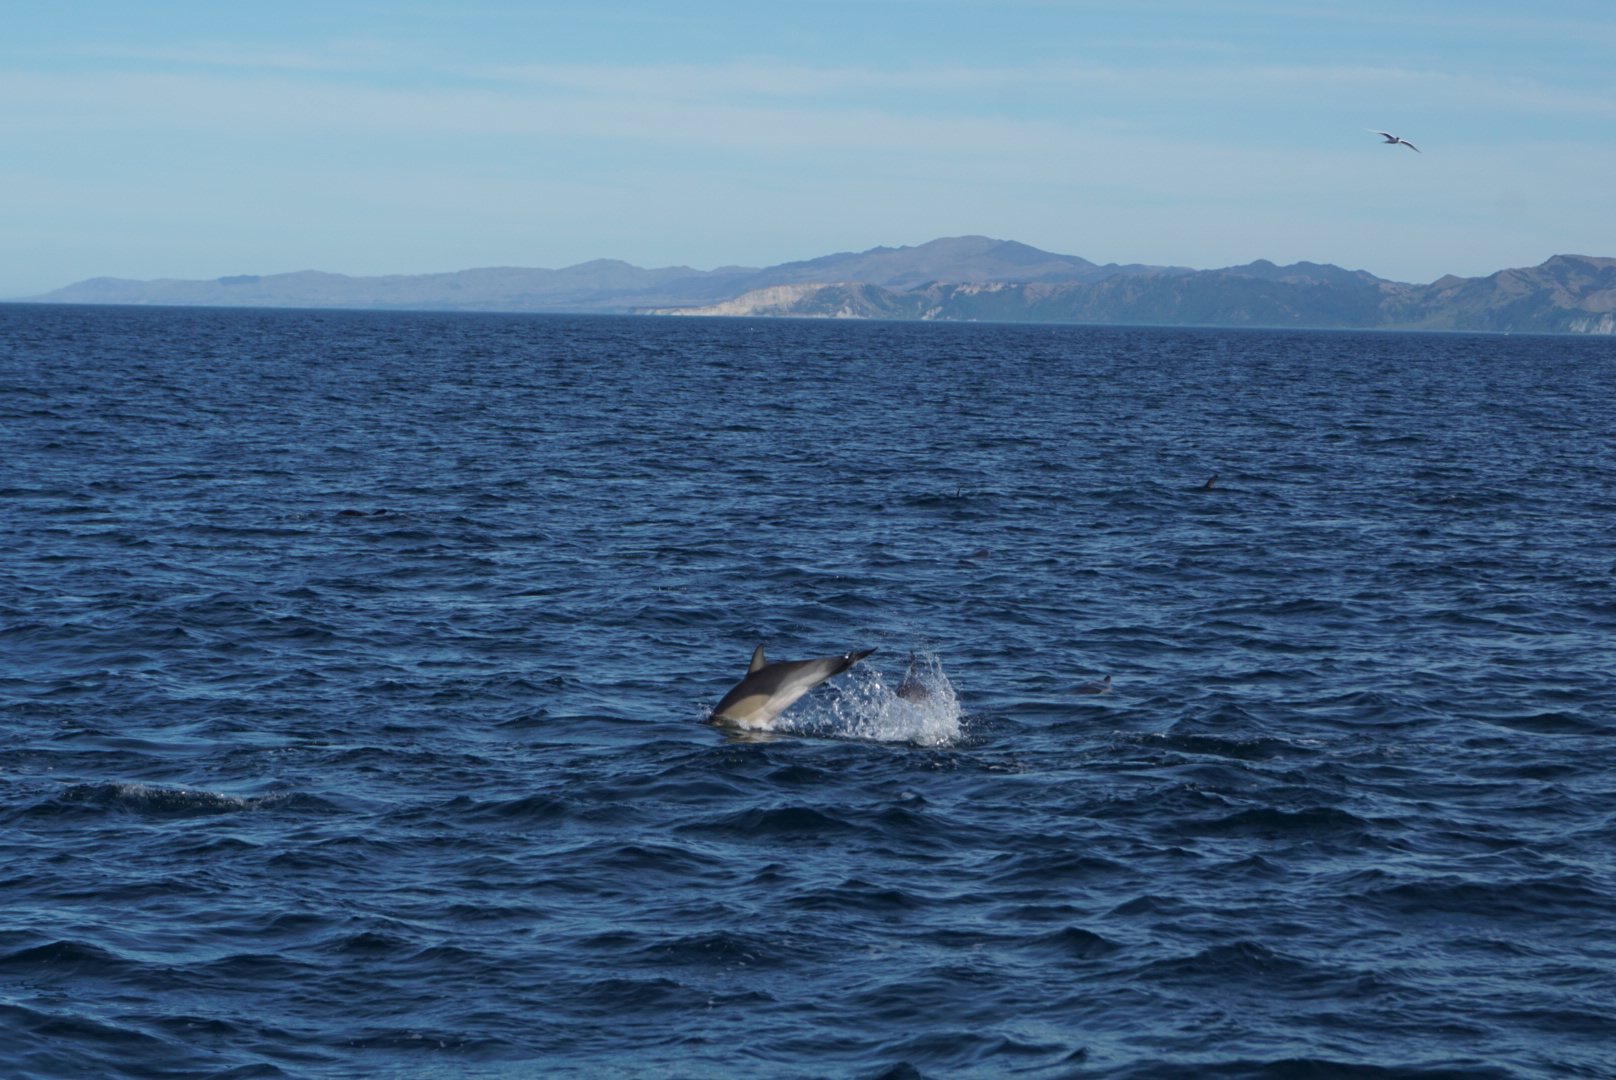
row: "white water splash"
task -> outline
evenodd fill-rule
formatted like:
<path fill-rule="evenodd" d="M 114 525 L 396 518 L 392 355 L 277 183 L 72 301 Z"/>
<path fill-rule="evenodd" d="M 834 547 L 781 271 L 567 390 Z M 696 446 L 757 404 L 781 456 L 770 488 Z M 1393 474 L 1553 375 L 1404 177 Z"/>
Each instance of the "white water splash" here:
<path fill-rule="evenodd" d="M 890 687 L 881 672 L 865 662 L 834 681 L 835 695 L 801 705 L 773 722 L 772 730 L 776 732 L 932 746 L 950 745 L 961 738 L 962 711 L 956 694 L 935 653 L 915 653 L 917 679 L 927 688 L 928 697 L 915 703 L 896 696 L 896 682 Z"/>

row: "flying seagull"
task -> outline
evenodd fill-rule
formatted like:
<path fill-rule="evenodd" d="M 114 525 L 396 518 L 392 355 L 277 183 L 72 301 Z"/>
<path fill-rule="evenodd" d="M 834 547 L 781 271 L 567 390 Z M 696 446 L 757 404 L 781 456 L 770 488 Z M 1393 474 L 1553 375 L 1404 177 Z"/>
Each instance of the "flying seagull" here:
<path fill-rule="evenodd" d="M 1417 152 L 1421 152 L 1412 143 L 1407 140 L 1387 132 L 1374 129 L 1364 129 L 1383 136 L 1386 144 L 1396 145 L 1399 144 L 1404 145 Z"/>

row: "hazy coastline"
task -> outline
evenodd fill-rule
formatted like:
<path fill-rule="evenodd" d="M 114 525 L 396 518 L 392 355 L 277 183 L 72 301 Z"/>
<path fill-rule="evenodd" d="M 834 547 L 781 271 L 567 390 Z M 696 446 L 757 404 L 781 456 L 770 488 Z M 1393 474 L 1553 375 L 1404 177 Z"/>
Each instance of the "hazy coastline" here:
<path fill-rule="evenodd" d="M 501 267 L 435 274 L 356 277 L 313 270 L 273 275 L 240 274 L 209 280 L 91 278 L 23 301 L 39 303 L 625 314 L 1155 325 L 1483 331 L 1610 335 L 1616 332 L 1616 258 L 1558 254 L 1537 267 L 1505 269 L 1481 278 L 1444 277 L 1428 284 L 1399 283 L 1365 271 L 1309 262 L 1280 266 L 1266 260 L 1211 270 L 1141 264 L 1097 264 L 1081 257 L 1051 253 L 1017 242 L 967 235 L 910 247 L 878 248 L 761 268 L 728 266 L 705 272 L 682 266 L 648 269 L 613 260 L 598 260 L 560 269 Z"/>

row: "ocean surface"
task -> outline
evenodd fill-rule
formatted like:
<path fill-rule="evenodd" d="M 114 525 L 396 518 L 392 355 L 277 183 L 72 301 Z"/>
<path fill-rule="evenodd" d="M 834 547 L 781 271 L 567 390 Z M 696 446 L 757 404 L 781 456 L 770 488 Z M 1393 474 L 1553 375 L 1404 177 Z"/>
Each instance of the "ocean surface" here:
<path fill-rule="evenodd" d="M 55 307 L 0 305 L 0 1074 L 7 1080 L 1057 1078 L 1076 1080 L 1495 1080 L 1616 1075 L 1616 341 L 1580 338 L 837 322 Z M 879 650 L 756 734 L 703 723 L 762 642 L 775 660 Z M 912 651 L 932 694 L 917 704 L 893 696 Z M 1113 693 L 1074 692 L 1110 674 Z"/>

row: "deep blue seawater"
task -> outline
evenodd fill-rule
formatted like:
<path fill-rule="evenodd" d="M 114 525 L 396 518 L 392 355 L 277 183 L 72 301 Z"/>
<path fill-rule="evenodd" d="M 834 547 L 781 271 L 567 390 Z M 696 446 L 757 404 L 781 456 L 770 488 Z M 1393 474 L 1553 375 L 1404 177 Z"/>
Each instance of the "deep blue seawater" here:
<path fill-rule="evenodd" d="M 1616 341 L 1572 338 L 628 318 L 35 307 L 0 306 L 0 1074 L 8 1080 L 79 1078 L 1032 1078 L 1276 1080 L 1612 1077 L 1616 1069 Z M 776 660 L 880 649 L 794 706 L 776 734 L 746 737 L 701 722 L 763 640 Z M 891 695 L 911 649 L 931 668 L 935 701 L 910 707 Z M 1072 687 L 1108 673 L 1116 692 L 1083 697 Z"/>

